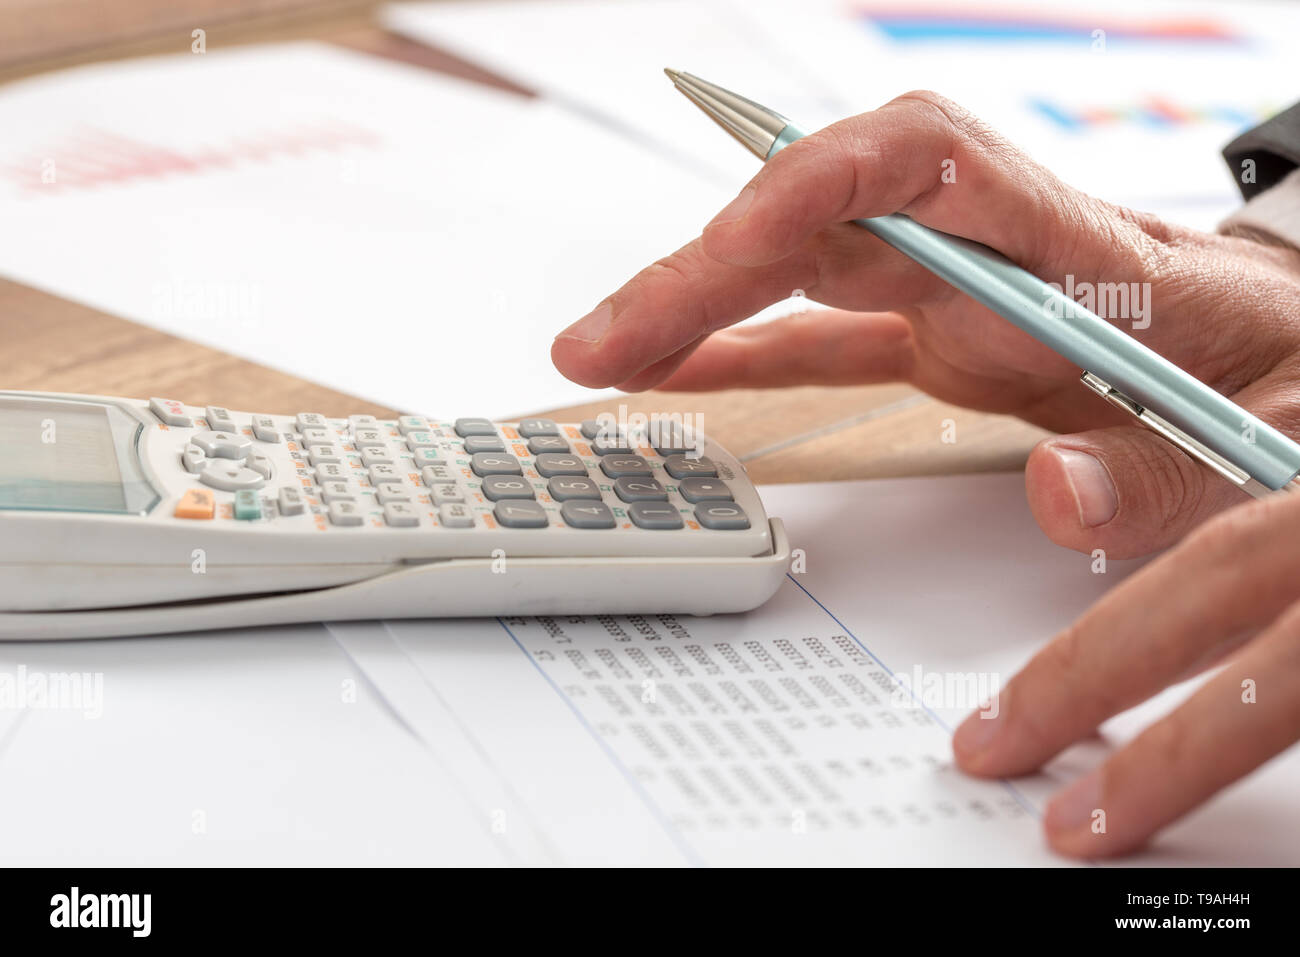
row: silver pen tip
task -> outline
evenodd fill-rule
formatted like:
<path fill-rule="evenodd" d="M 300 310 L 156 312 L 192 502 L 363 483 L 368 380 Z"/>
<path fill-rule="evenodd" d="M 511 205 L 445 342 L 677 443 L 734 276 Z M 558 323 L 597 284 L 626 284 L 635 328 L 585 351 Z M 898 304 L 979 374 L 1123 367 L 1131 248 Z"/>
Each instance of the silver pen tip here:
<path fill-rule="evenodd" d="M 751 152 L 764 160 L 788 122 L 784 117 L 772 110 L 724 88 L 683 71 L 665 67 L 664 73 L 673 81 L 676 88 Z"/>

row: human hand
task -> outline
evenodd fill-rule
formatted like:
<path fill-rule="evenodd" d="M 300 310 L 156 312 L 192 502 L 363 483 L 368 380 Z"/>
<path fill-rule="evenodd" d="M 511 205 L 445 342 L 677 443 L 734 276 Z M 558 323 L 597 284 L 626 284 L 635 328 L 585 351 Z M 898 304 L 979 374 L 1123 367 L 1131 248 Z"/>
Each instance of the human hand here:
<path fill-rule="evenodd" d="M 1084 389 L 1072 364 L 847 220 L 900 212 L 936 229 L 984 242 L 1047 281 L 1150 283 L 1150 326 L 1137 334 L 1142 341 L 1284 432 L 1300 429 L 1300 253 L 1182 228 L 1087 196 L 1061 182 L 958 107 L 933 93 L 913 93 L 803 139 L 780 151 L 694 242 L 641 272 L 592 313 L 557 336 L 551 353 L 560 372 L 585 385 L 685 390 L 906 381 L 945 401 L 1019 417 L 1065 434 L 1043 441 L 1030 456 L 1025 475 L 1031 507 L 1046 535 L 1061 545 L 1120 558 L 1145 554 L 1170 545 L 1214 513 L 1244 500 L 1240 492 L 1138 425 Z M 753 328 L 723 329 L 797 290 L 841 310 L 809 312 Z"/>
<path fill-rule="evenodd" d="M 1044 823 L 1049 843 L 1062 854 L 1083 858 L 1115 856 L 1137 848 L 1158 831 L 1300 739 L 1300 495 L 1280 495 L 1234 508 L 1201 526 L 1175 547 L 1121 583 L 1040 652 L 998 695 L 997 717 L 988 719 L 975 712 L 958 729 L 952 742 L 959 767 L 978 776 L 1011 777 L 1035 770 L 1070 744 L 1090 735 L 1101 722 L 1175 683 L 1229 658 L 1228 663 L 1178 708 L 1148 728 L 1096 770 L 1068 785 L 1048 806 Z"/>

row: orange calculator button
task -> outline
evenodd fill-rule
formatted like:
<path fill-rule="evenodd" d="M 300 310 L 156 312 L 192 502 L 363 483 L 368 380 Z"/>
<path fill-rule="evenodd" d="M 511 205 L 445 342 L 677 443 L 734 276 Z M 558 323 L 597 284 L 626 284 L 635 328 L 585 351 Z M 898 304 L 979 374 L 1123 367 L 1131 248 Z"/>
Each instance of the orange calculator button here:
<path fill-rule="evenodd" d="M 193 489 L 186 492 L 179 501 L 174 512 L 174 517 L 189 519 L 213 519 L 215 512 L 215 500 L 212 492 L 204 490 Z"/>

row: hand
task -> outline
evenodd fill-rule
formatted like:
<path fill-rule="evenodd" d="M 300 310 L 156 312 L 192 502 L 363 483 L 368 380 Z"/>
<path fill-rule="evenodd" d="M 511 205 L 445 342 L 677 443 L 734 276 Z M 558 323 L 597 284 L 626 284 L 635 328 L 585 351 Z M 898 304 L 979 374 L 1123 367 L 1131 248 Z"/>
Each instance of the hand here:
<path fill-rule="evenodd" d="M 952 103 L 931 93 L 914 93 L 798 141 L 778 154 L 696 240 L 637 275 L 590 314 L 557 336 L 551 354 L 561 372 L 583 385 L 685 390 L 906 381 L 943 400 L 979 409 L 1013 414 L 1064 434 L 1044 441 L 1031 454 L 1025 475 L 1035 519 L 1054 542 L 1085 551 L 1103 547 L 1112 559 L 1146 554 L 1172 544 L 1211 515 L 1244 500 L 1240 492 L 1086 391 L 1074 366 L 847 220 L 901 211 L 926 225 L 988 244 L 1047 281 L 1150 283 L 1150 327 L 1134 335 L 1282 431 L 1300 431 L 1300 253 L 1182 228 L 1094 199 L 1062 183 Z M 812 312 L 752 328 L 721 330 L 797 290 L 844 311 Z"/>
<path fill-rule="evenodd" d="M 1231 655 L 1231 661 L 1182 705 L 1142 733 L 1097 770 L 1072 783 L 1049 804 L 1044 822 L 1050 844 L 1061 853 L 1082 858 L 1113 856 L 1134 849 L 1159 830 L 1300 739 L 1300 494 L 1279 496 L 1237 507 L 1205 524 L 1170 551 L 1121 583 L 1040 653 L 999 693 L 997 718 L 969 717 L 954 734 L 954 751 L 960 767 L 980 776 L 1007 777 L 1034 770 L 1067 746 L 1091 734 L 1102 721 Z M 1096 821 L 1104 821 L 1104 834 L 1093 829 Z"/>

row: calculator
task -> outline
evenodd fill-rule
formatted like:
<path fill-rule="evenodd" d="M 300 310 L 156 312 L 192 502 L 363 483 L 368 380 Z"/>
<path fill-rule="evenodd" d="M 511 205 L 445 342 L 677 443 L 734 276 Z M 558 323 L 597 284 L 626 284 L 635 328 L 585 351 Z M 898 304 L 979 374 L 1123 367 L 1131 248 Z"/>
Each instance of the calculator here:
<path fill-rule="evenodd" d="M 276 415 L 189 406 L 168 398 L 138 399 L 30 392 L 0 392 L 0 639 L 35 639 L 140 635 L 324 620 L 551 614 L 709 614 L 754 609 L 778 590 L 791 553 L 782 523 L 768 515 L 742 463 L 713 440 L 668 422 L 619 428 L 611 416 L 574 424 L 536 418 L 507 422 L 471 417 Z"/>

